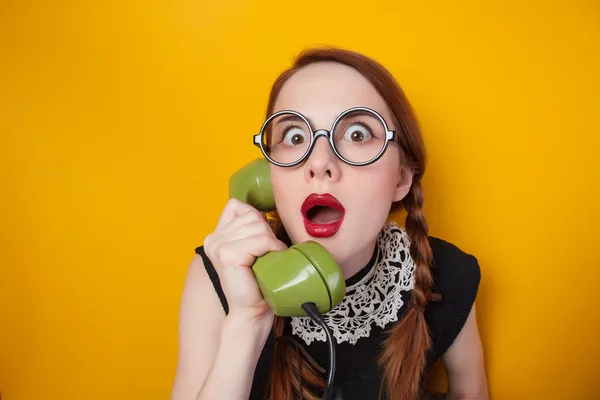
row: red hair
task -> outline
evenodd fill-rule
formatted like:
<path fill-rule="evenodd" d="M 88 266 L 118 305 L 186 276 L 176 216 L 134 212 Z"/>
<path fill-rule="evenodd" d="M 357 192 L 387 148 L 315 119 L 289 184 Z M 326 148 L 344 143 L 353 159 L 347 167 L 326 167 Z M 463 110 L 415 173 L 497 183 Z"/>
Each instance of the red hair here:
<path fill-rule="evenodd" d="M 432 280 L 430 269 L 432 254 L 428 239 L 428 227 L 423 212 L 423 197 L 421 181 L 425 168 L 425 151 L 421 133 L 413 111 L 404 93 L 392 75 L 379 63 L 364 55 L 352 51 L 332 48 L 306 50 L 297 57 L 291 68 L 284 71 L 273 83 L 267 110 L 267 116 L 272 114 L 275 101 L 283 85 L 298 69 L 315 62 L 336 62 L 352 67 L 366 77 L 386 102 L 391 111 L 398 134 L 404 161 L 415 171 L 410 191 L 402 201 L 392 205 L 392 212 L 403 209 L 406 213 L 405 229 L 411 241 L 410 253 L 416 265 L 415 276 L 415 285 L 408 308 L 401 321 L 388 330 L 378 359 L 384 370 L 384 382 L 390 400 L 414 400 L 418 397 L 426 363 L 426 354 L 432 344 L 423 312 L 431 292 Z M 276 316 L 273 327 L 276 342 L 269 382 L 269 400 L 289 400 L 299 398 L 303 400 L 318 400 L 317 396 L 310 388 L 324 389 L 325 381 L 322 375 L 324 371 L 308 354 L 296 340 L 283 336 L 284 319 Z M 282 226 L 278 223 L 277 236 L 287 239 Z"/>

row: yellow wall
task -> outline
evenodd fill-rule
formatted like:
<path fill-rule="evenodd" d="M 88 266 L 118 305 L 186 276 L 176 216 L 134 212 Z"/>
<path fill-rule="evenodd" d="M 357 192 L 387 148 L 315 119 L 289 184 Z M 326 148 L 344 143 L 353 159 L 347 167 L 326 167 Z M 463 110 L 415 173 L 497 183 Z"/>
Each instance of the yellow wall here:
<path fill-rule="evenodd" d="M 593 206 L 598 204 L 600 56 L 600 7 L 594 1 L 506 2 L 345 1 L 335 5 L 325 1 L 282 2 L 270 1 L 95 2 L 13 1 L 0 4 L 0 230 L 0 391 L 4 400 L 55 399 L 168 399 L 176 362 L 178 303 L 186 269 L 194 249 L 211 230 L 226 199 L 227 178 L 243 161 L 259 156 L 250 139 L 261 124 L 270 83 L 299 50 L 313 44 L 333 44 L 365 52 L 388 66 L 401 82 L 421 119 L 430 155 L 426 185 L 427 213 L 433 234 L 447 239 L 478 256 L 484 273 L 478 305 L 493 399 L 598 399 L 599 341 L 597 229 L 600 221 Z"/>

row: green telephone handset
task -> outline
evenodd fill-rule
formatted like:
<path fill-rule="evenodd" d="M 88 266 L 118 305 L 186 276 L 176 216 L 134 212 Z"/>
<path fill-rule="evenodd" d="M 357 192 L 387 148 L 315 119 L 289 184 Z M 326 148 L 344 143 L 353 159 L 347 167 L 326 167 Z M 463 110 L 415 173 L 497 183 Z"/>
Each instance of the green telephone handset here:
<path fill-rule="evenodd" d="M 263 296 L 277 316 L 308 316 L 302 305 L 308 302 L 314 303 L 321 314 L 328 312 L 336 306 L 345 296 L 346 287 L 343 275 L 339 267 L 326 249 L 316 242 L 310 241 L 294 245 L 287 250 L 280 252 L 271 252 L 257 258 L 252 268 Z M 236 172 L 230 179 L 229 196 L 251 205 L 260 211 L 267 212 L 275 210 L 275 206 L 268 161 L 264 159 L 258 159 L 251 162 Z"/>

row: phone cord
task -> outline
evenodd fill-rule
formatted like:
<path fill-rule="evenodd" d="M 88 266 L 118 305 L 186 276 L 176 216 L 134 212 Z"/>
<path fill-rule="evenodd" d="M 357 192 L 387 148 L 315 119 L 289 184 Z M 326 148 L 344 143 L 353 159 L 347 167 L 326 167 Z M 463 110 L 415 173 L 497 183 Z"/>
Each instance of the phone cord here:
<path fill-rule="evenodd" d="M 322 327 L 326 334 L 329 345 L 329 368 L 326 388 L 323 395 L 322 400 L 342 400 L 342 395 L 340 390 L 333 386 L 335 371 L 335 344 L 330 330 L 322 316 L 319 312 L 315 303 L 309 302 L 302 304 L 302 308 L 311 319 Z"/>

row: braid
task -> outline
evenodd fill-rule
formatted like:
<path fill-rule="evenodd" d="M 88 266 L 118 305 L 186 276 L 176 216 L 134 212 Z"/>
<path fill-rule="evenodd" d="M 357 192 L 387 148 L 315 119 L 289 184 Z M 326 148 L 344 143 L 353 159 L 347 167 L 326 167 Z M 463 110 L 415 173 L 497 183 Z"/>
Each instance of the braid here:
<path fill-rule="evenodd" d="M 411 189 L 407 195 L 402 201 L 402 205 L 407 212 L 406 221 L 406 230 L 410 240 L 410 253 L 415 263 L 415 283 L 409 305 L 403 320 L 390 329 L 383 345 L 383 350 L 378 361 L 384 368 L 384 381 L 381 383 L 386 385 L 390 398 L 394 400 L 414 400 L 418 397 L 426 362 L 426 355 L 431 345 L 431 341 L 424 316 L 424 312 L 432 283 L 430 269 L 432 254 L 428 239 L 428 226 L 422 211 L 423 201 L 420 177 L 416 176 Z"/>
<path fill-rule="evenodd" d="M 324 389 L 326 381 L 323 377 L 325 370 L 321 367 L 311 358 L 303 347 L 295 339 L 283 335 L 284 318 L 276 316 L 273 325 L 273 331 L 275 339 L 275 345 L 273 359 L 270 369 L 269 400 L 290 400 L 294 399 L 307 400 L 319 400 L 319 397 L 305 386 L 318 389 Z"/>
<path fill-rule="evenodd" d="M 411 241 L 410 252 L 413 259 L 417 267 L 415 273 L 415 286 L 417 290 L 413 292 L 413 298 L 416 305 L 424 309 L 427 304 L 427 298 L 431 289 L 432 283 L 430 268 L 432 261 L 432 252 L 428 238 L 428 225 L 423 212 L 423 195 L 420 177 L 416 177 L 411 189 L 407 196 L 402 201 L 404 207 L 407 212 L 405 227 Z"/>

